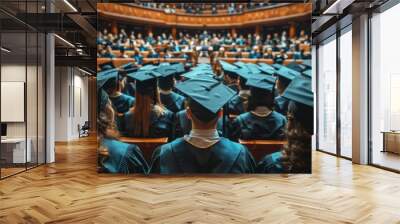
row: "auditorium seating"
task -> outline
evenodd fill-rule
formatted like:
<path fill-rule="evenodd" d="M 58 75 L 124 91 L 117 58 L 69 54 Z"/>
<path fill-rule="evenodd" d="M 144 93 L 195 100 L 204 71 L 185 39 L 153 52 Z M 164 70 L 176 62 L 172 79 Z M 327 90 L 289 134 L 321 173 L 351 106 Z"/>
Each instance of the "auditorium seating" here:
<path fill-rule="evenodd" d="M 263 157 L 269 154 L 282 150 L 284 145 L 288 143 L 286 141 L 268 140 L 241 140 L 240 138 L 239 143 L 240 143 L 246 146 L 252 154 L 256 162 L 260 161 Z"/>
<path fill-rule="evenodd" d="M 135 62 L 135 59 L 131 58 L 112 58 L 114 59 L 108 58 L 97 58 L 97 68 L 98 72 L 100 69 L 100 65 L 108 62 L 112 62 L 115 68 L 116 67 L 121 67 L 121 66 L 130 62 L 133 63 Z M 143 61 L 144 64 L 158 64 L 163 62 L 176 63 L 186 63 L 187 61 L 186 59 L 182 58 L 144 58 Z"/>
<path fill-rule="evenodd" d="M 311 4 L 290 4 L 292 5 L 281 4 L 275 7 L 257 10 L 231 15 L 200 15 L 196 16 L 192 15 L 176 13 L 168 13 L 162 10 L 150 8 L 146 8 L 135 5 L 126 5 L 118 4 L 102 3 L 97 5 L 97 8 L 99 15 L 105 18 L 134 23 L 140 22 L 148 24 L 161 24 L 171 26 L 185 27 L 202 28 L 206 26 L 217 28 L 230 28 L 233 26 L 239 27 L 253 25 L 257 23 L 266 25 L 275 24 L 279 22 L 287 21 L 288 18 L 296 20 L 304 20 L 305 18 L 309 19 L 312 6 Z"/>
<path fill-rule="evenodd" d="M 145 158 L 149 163 L 151 160 L 152 155 L 155 149 L 159 146 L 167 143 L 168 142 L 168 138 L 136 138 L 124 137 L 120 137 L 119 140 L 126 143 L 132 144 L 136 144 L 141 150 L 142 151 Z"/>
<path fill-rule="evenodd" d="M 287 142 L 286 141 L 266 140 L 239 140 L 239 144 L 240 143 L 246 146 L 252 154 L 257 163 L 265 156 L 278 151 L 282 150 L 284 146 Z M 150 163 L 152 156 L 153 152 L 160 146 L 168 142 L 168 138 L 140 138 L 120 137 L 119 140 L 126 143 L 132 144 L 136 144 L 141 150 L 146 160 Z"/>

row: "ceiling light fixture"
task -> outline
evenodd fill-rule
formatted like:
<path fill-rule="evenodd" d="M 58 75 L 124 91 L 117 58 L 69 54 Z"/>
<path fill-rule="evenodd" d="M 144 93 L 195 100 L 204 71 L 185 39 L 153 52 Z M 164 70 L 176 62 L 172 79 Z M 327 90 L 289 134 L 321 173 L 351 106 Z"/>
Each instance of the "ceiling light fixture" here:
<path fill-rule="evenodd" d="M 84 73 L 90 76 L 93 75 L 91 73 L 85 70 L 78 67 L 78 71 L 79 70 Z"/>
<path fill-rule="evenodd" d="M 6 48 L 2 47 L 0 48 L 2 52 L 3 51 L 7 53 L 10 53 L 12 51 Z"/>
<path fill-rule="evenodd" d="M 56 34 L 53 35 L 58 38 L 58 39 L 62 41 L 66 44 L 73 48 L 75 48 L 75 45 L 74 45 L 65 39 L 60 36 Z"/>
<path fill-rule="evenodd" d="M 67 0 L 63 0 L 65 4 L 67 4 L 74 12 L 78 12 L 78 10 Z"/>

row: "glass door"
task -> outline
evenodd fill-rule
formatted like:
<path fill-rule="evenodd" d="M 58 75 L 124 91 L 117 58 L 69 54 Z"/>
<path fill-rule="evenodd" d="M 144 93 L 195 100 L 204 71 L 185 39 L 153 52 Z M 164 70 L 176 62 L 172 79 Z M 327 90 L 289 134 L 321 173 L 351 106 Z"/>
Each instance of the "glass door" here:
<path fill-rule="evenodd" d="M 317 55 L 318 59 L 318 69 L 317 73 L 318 79 L 318 105 L 317 103 L 318 111 L 318 124 L 317 143 L 318 141 L 317 149 L 323 151 L 334 154 L 336 154 L 337 144 L 336 106 L 336 97 L 337 93 L 336 88 L 336 79 L 337 75 L 336 68 L 336 34 L 319 45 Z"/>

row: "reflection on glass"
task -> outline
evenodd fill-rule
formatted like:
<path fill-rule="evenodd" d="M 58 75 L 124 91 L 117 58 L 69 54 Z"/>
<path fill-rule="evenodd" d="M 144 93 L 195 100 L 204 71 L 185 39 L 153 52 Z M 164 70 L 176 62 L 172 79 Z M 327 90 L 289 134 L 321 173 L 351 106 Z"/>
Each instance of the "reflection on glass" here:
<path fill-rule="evenodd" d="M 25 170 L 26 162 L 31 162 L 31 148 L 29 142 L 26 145 L 26 123 L 24 115 L 25 109 L 26 70 L 26 52 L 25 33 L 1 33 L 1 41 L 2 47 L 6 47 L 10 51 L 1 51 L 2 55 L 1 68 L 1 121 L 6 130 L 6 134 L 2 135 L 1 146 L 2 167 L 1 169 L 2 177 L 8 176 Z"/>
<path fill-rule="evenodd" d="M 351 30 L 341 35 L 340 40 L 340 70 L 341 68 L 340 77 L 340 117 L 341 125 L 340 123 L 341 131 L 341 145 L 340 149 L 341 151 L 341 155 L 350 158 L 352 157 L 352 34 Z"/>
<path fill-rule="evenodd" d="M 37 52 L 38 54 L 37 44 L 37 33 L 29 32 L 27 35 L 27 51 L 28 55 L 27 68 L 27 100 L 26 98 L 27 104 L 27 141 L 30 146 L 31 155 L 30 162 L 26 164 L 28 168 L 33 167 L 37 165 L 38 152 L 37 136 L 37 108 L 38 104 L 37 99 L 37 80 L 38 72 L 37 67 L 38 59 Z"/>
<path fill-rule="evenodd" d="M 321 150 L 333 153 L 336 153 L 336 40 L 334 39 L 320 46 L 318 50 L 318 60 L 319 65 L 318 70 L 318 116 L 319 121 L 318 124 L 318 148 Z"/>
<path fill-rule="evenodd" d="M 400 107 L 399 103 L 400 89 L 400 68 L 398 58 L 398 54 L 400 51 L 400 46 L 398 43 L 400 36 L 400 32 L 393 27 L 398 27 L 398 21 L 400 21 L 400 6 L 399 4 L 382 13 L 374 15 L 371 20 L 372 30 L 372 52 L 371 56 L 372 62 L 372 75 L 371 79 L 372 93 L 371 105 L 372 137 L 372 163 L 394 169 L 400 170 L 400 141 L 395 140 L 400 138 L 398 133 L 390 133 L 388 139 L 385 140 L 382 132 L 400 131 Z"/>

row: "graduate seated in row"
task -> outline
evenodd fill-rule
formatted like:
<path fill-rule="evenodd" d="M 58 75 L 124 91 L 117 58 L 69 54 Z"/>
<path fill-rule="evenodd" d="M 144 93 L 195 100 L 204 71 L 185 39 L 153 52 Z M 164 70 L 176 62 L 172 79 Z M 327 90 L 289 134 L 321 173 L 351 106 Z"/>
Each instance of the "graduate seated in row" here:
<path fill-rule="evenodd" d="M 311 173 L 311 139 L 313 132 L 313 94 L 311 88 L 311 79 L 303 76 L 299 76 L 292 81 L 283 95 L 283 97 L 289 100 L 288 113 L 287 112 L 288 123 L 286 132 L 288 143 L 281 152 L 276 152 L 265 157 L 259 164 L 256 170 L 261 173 Z"/>
<path fill-rule="evenodd" d="M 176 123 L 175 132 L 175 137 L 181 137 L 190 133 L 192 126 L 191 120 L 189 119 L 186 108 L 184 108 L 184 109 L 176 113 L 176 117 L 175 119 Z M 194 67 L 192 71 L 184 74 L 183 77 L 184 80 L 194 79 L 198 78 L 205 79 L 210 79 L 214 80 L 216 76 L 215 75 L 211 70 L 211 68 L 205 65 L 201 65 Z M 220 136 L 223 136 L 223 120 L 224 119 L 220 118 L 217 123 L 217 130 Z M 177 92 L 180 89 L 176 89 Z"/>
<path fill-rule="evenodd" d="M 128 75 L 136 81 L 136 100 L 135 104 L 124 116 L 122 124 L 123 135 L 131 137 L 153 138 L 166 137 L 172 137 L 173 133 L 174 114 L 169 110 L 163 106 L 161 102 L 157 84 L 157 79 L 161 74 L 155 71 L 149 70 L 143 70 Z"/>
<path fill-rule="evenodd" d="M 124 94 L 133 97 L 135 97 L 135 91 L 136 87 L 135 86 L 135 81 L 127 74 L 133 73 L 138 71 L 139 67 L 138 65 L 131 63 L 130 63 L 123 65 L 121 68 L 120 74 L 122 74 L 123 78 L 121 87 L 123 95 Z"/>
<path fill-rule="evenodd" d="M 176 113 L 184 109 L 185 97 L 184 97 L 173 91 L 174 90 L 175 82 L 176 82 L 175 78 L 175 74 L 182 71 L 179 70 L 184 70 L 183 65 L 183 64 L 180 63 L 175 65 L 170 65 L 160 66 L 157 70 L 161 75 L 159 78 L 158 83 L 160 91 L 160 98 L 163 105 L 168 109 L 174 113 Z"/>
<path fill-rule="evenodd" d="M 216 129 L 218 120 L 222 116 L 222 112 L 221 108 L 234 96 L 235 92 L 216 79 L 191 79 L 177 85 L 177 89 L 189 96 L 187 112 L 192 124 L 192 129 L 189 134 L 177 139 L 170 143 L 161 146 L 154 152 L 152 162 L 151 173 L 171 174 L 184 173 L 254 173 L 255 165 L 254 159 L 245 146 L 241 145 L 219 135 Z"/>
<path fill-rule="evenodd" d="M 275 78 L 269 75 L 253 74 L 248 80 L 246 84 L 250 87 L 250 95 L 248 105 L 248 112 L 241 114 L 235 118 L 231 125 L 230 132 L 231 139 L 237 141 L 240 139 L 257 139 L 280 140 L 285 138 L 284 130 L 286 123 L 286 118 L 273 110 L 274 106 L 274 92 Z"/>
<path fill-rule="evenodd" d="M 238 73 L 239 77 L 239 93 L 235 96 L 229 101 L 229 114 L 238 115 L 245 113 L 248 109 L 248 102 L 250 95 L 250 88 L 246 85 L 247 79 L 248 79 L 250 74 L 249 73 L 246 68 L 242 68 L 235 71 Z"/>
<path fill-rule="evenodd" d="M 238 79 L 238 75 L 235 71 L 239 68 L 234 65 L 228 63 L 224 61 L 220 60 L 219 62 L 221 65 L 223 73 L 224 84 L 231 88 L 233 90 L 237 93 L 239 92 Z"/>
<path fill-rule="evenodd" d="M 140 150 L 136 145 L 131 144 L 127 144 L 117 140 L 119 136 L 115 123 L 115 113 L 107 94 L 105 91 L 100 89 L 99 94 L 99 110 L 97 126 L 98 126 L 98 137 L 100 146 L 98 150 L 99 154 L 98 162 L 99 172 L 116 173 L 130 174 L 131 173 L 138 173 L 147 174 L 149 167 Z"/>
<path fill-rule="evenodd" d="M 282 96 L 287 87 L 294 78 L 300 75 L 300 73 L 286 67 L 282 67 L 275 73 L 277 78 L 276 85 L 276 89 L 278 94 L 279 95 L 275 97 L 275 110 L 280 113 L 286 116 L 286 115 L 288 108 L 288 104 L 289 100 L 283 97 Z"/>
<path fill-rule="evenodd" d="M 125 94 L 121 92 L 122 90 L 123 76 L 120 75 L 118 70 L 110 70 L 110 71 L 100 75 L 99 76 L 100 79 L 104 79 L 105 83 L 101 86 L 107 93 L 117 113 L 124 113 L 128 111 L 135 103 L 135 98 L 131 96 Z"/>

